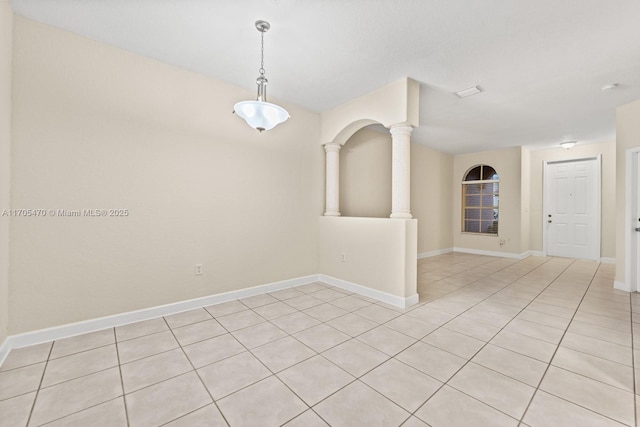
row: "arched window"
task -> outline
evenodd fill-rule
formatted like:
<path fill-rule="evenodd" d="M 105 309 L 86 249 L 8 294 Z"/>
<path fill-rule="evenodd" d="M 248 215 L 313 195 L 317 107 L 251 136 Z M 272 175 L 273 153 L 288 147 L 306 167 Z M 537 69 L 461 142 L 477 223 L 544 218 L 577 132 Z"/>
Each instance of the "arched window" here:
<path fill-rule="evenodd" d="M 472 233 L 478 233 L 496 235 L 498 234 L 499 211 L 499 176 L 493 167 L 486 165 L 478 165 L 471 168 L 464 177 L 462 184 L 462 214 L 463 222 L 462 226 L 463 232 Z"/>

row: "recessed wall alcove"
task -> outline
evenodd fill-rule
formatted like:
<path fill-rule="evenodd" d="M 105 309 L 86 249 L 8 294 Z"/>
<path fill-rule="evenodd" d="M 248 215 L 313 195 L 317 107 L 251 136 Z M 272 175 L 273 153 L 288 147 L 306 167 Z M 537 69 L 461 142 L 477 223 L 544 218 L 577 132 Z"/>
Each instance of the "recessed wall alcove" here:
<path fill-rule="evenodd" d="M 321 136 L 325 152 L 325 211 L 319 222 L 319 269 L 323 275 L 353 290 L 404 308 L 417 302 L 417 220 L 412 217 L 410 209 L 410 139 L 413 128 L 418 125 L 418 83 L 409 79 L 403 79 L 321 115 Z"/>
<path fill-rule="evenodd" d="M 361 129 L 351 136 L 343 146 L 340 153 L 340 204 L 342 216 L 388 218 L 391 212 L 391 137 L 389 130 L 380 125 L 370 125 Z"/>

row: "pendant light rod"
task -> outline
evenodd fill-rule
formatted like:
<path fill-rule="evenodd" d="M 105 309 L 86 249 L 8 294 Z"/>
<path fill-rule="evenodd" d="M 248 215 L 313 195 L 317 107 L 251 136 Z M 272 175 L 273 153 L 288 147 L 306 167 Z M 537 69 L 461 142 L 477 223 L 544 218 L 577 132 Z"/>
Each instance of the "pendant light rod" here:
<path fill-rule="evenodd" d="M 261 38 L 261 60 L 259 72 L 260 74 L 256 81 L 258 86 L 257 100 L 260 101 L 267 102 L 266 87 L 268 83 L 268 79 L 265 77 L 264 60 L 264 33 L 270 29 L 270 25 L 267 21 L 259 20 L 255 22 L 256 29 L 260 32 Z"/>
<path fill-rule="evenodd" d="M 267 21 L 259 20 L 255 22 L 256 29 L 260 32 L 261 38 L 261 58 L 260 62 L 259 75 L 256 80 L 257 88 L 257 97 L 256 101 L 245 101 L 236 103 L 234 107 L 234 112 L 241 117 L 252 127 L 261 132 L 272 128 L 285 121 L 289 118 L 288 112 L 280 106 L 273 104 L 267 102 L 267 96 L 266 91 L 268 80 L 265 75 L 264 62 L 264 35 L 271 27 Z"/>

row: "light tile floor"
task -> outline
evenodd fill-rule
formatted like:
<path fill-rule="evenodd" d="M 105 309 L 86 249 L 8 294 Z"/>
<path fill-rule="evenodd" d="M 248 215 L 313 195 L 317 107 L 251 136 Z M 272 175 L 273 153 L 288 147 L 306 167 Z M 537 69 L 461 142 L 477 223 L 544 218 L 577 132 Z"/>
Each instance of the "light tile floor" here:
<path fill-rule="evenodd" d="M 0 426 L 263 426 L 470 426 L 635 426 L 640 354 L 639 326 L 640 296 L 612 289 L 614 266 L 585 261 L 539 257 L 515 260 L 454 253 L 421 260 L 418 264 L 420 304 L 405 311 L 320 283 L 316 283 L 12 351 L 0 369 Z"/>

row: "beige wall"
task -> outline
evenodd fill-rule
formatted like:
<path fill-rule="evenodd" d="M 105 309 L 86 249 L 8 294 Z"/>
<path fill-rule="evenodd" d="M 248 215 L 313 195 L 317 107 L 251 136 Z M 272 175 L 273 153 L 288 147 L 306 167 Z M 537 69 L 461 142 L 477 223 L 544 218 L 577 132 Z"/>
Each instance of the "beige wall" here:
<path fill-rule="evenodd" d="M 625 177 L 626 179 L 626 149 L 640 146 L 640 100 L 634 102 L 618 108 L 616 114 L 616 160 L 617 164 L 616 181 L 616 282 L 625 283 L 625 239 L 627 231 L 625 224 L 625 214 L 627 210 L 627 201 L 625 196 L 626 188 Z"/>
<path fill-rule="evenodd" d="M 379 218 L 319 217 L 319 272 L 340 279 L 392 295 L 398 298 L 406 298 L 416 295 L 417 257 L 416 246 L 417 220 Z"/>
<path fill-rule="evenodd" d="M 616 237 L 615 233 L 616 215 L 616 145 L 614 141 L 595 144 L 579 144 L 569 150 L 558 147 L 551 149 L 532 151 L 530 156 L 531 182 L 530 190 L 531 204 L 531 213 L 529 225 L 531 251 L 543 251 L 543 170 L 545 161 L 557 161 L 592 157 L 602 155 L 601 188 L 601 257 L 610 258 L 616 258 Z"/>
<path fill-rule="evenodd" d="M 455 156 L 453 162 L 453 173 L 451 190 L 453 195 L 453 222 L 452 226 L 454 247 L 477 250 L 501 252 L 513 254 L 520 254 L 526 250 L 522 248 L 521 235 L 521 147 L 515 147 L 506 149 L 459 155 Z M 494 236 L 466 233 L 462 233 L 461 210 L 461 183 L 466 172 L 472 167 L 479 164 L 484 164 L 494 167 L 499 175 L 500 181 L 499 208 L 499 226 L 498 237 Z M 504 245 L 500 246 L 500 240 L 504 240 Z"/>
<path fill-rule="evenodd" d="M 336 107 L 321 113 L 321 138 L 322 144 L 333 142 L 342 144 L 346 141 L 358 130 L 364 126 L 371 124 L 380 123 L 387 127 L 398 124 L 405 123 L 415 127 L 419 125 L 419 98 L 420 86 L 417 81 L 407 78 L 403 78 Z"/>
<path fill-rule="evenodd" d="M 391 136 L 367 128 L 363 128 L 354 134 L 344 145 L 340 151 L 340 209 L 342 216 L 388 218 L 391 212 Z"/>
<path fill-rule="evenodd" d="M 8 0 L 0 0 L 0 211 L 10 208 L 10 176 L 11 118 L 11 79 L 13 14 Z M 7 336 L 9 317 L 9 243 L 10 217 L 0 217 L 0 346 Z"/>
<path fill-rule="evenodd" d="M 451 211 L 453 203 L 453 198 L 450 181 L 452 176 L 453 156 L 448 154 L 437 151 L 419 144 L 411 144 L 411 209 L 413 217 L 418 219 L 418 254 L 452 248 L 453 244 Z"/>
<path fill-rule="evenodd" d="M 521 234 L 521 253 L 530 250 L 530 233 L 531 189 L 531 152 L 527 149 L 521 146 Z"/>
<path fill-rule="evenodd" d="M 323 202 L 323 153 L 319 138 L 319 115 L 291 105 L 284 105 L 294 118 L 270 132 L 258 133 L 230 112 L 234 103 L 255 95 L 214 80 L 22 18 L 15 19 L 14 43 L 13 207 L 52 209 L 129 209 L 128 218 L 55 217 L 18 219 L 12 222 L 10 303 L 12 308 L 9 334 L 33 330 L 317 273 L 317 225 Z M 195 277 L 194 264 L 203 263 L 204 275 Z"/>

